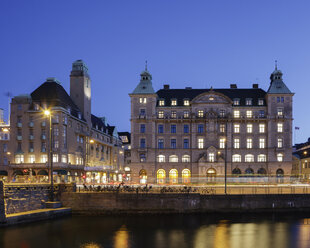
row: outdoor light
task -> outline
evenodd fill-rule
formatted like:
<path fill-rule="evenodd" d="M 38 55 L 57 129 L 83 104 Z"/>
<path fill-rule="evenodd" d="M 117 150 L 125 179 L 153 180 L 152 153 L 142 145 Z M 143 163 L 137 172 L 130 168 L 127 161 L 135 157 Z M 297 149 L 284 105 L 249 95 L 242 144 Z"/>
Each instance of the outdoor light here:
<path fill-rule="evenodd" d="M 307 151 L 304 151 L 303 154 L 306 155 L 307 153 Z"/>
<path fill-rule="evenodd" d="M 12 152 L 7 152 L 7 155 L 10 155 L 11 153 Z"/>
<path fill-rule="evenodd" d="M 49 110 L 45 110 L 44 113 L 44 115 L 49 116 L 50 115 L 50 111 Z"/>
<path fill-rule="evenodd" d="M 3 128 L 2 131 L 5 132 L 9 132 L 9 129 L 7 128 Z"/>
<path fill-rule="evenodd" d="M 92 139 L 91 138 L 90 143 L 94 143 L 94 140 Z"/>

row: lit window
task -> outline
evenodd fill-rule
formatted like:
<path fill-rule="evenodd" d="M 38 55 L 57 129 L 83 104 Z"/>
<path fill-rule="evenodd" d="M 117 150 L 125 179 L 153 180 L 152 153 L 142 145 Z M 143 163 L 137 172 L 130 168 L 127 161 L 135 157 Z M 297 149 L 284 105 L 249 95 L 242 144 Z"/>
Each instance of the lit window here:
<path fill-rule="evenodd" d="M 247 133 L 252 133 L 253 129 L 253 125 L 251 124 L 247 124 Z"/>
<path fill-rule="evenodd" d="M 225 124 L 220 124 L 220 132 L 223 133 L 225 132 Z"/>
<path fill-rule="evenodd" d="M 28 160 L 29 158 L 29 163 L 35 163 L 35 155 L 29 155 Z"/>
<path fill-rule="evenodd" d="M 171 111 L 171 118 L 176 118 L 176 111 Z"/>
<path fill-rule="evenodd" d="M 41 163 L 46 163 L 48 160 L 48 158 L 46 154 L 42 154 L 41 157 Z"/>
<path fill-rule="evenodd" d="M 253 113 L 251 110 L 247 110 L 246 113 L 246 117 L 248 118 L 252 118 L 253 116 L 252 112 Z"/>
<path fill-rule="evenodd" d="M 215 160 L 215 154 L 214 153 L 210 153 L 209 152 L 208 157 L 209 162 L 214 162 Z"/>
<path fill-rule="evenodd" d="M 162 111 L 158 111 L 158 118 L 162 118 L 160 119 L 164 118 L 164 112 Z"/>
<path fill-rule="evenodd" d="M 265 133 L 265 124 L 259 124 L 259 133 Z"/>
<path fill-rule="evenodd" d="M 265 139 L 264 138 L 260 138 L 259 141 L 259 147 L 260 149 L 264 149 L 265 147 Z"/>
<path fill-rule="evenodd" d="M 15 163 L 17 164 L 24 163 L 24 155 L 20 154 L 16 154 L 18 155 L 15 155 Z"/>
<path fill-rule="evenodd" d="M 203 117 L 204 115 L 204 114 L 203 110 L 198 110 L 198 117 Z"/>
<path fill-rule="evenodd" d="M 240 105 L 240 99 L 236 98 L 234 99 L 233 100 L 233 105 L 237 105 L 235 106 Z"/>
<path fill-rule="evenodd" d="M 283 139 L 282 138 L 278 138 L 277 141 L 277 146 L 278 148 L 282 148 L 283 146 Z"/>
<path fill-rule="evenodd" d="M 241 155 L 238 154 L 234 154 L 232 157 L 232 162 L 241 162 Z"/>
<path fill-rule="evenodd" d="M 282 133 L 283 131 L 283 123 L 278 123 L 277 126 L 277 132 Z"/>
<path fill-rule="evenodd" d="M 279 153 L 277 155 L 277 160 L 278 162 L 282 162 L 283 160 L 283 154 Z"/>
<path fill-rule="evenodd" d="M 224 111 L 226 110 L 220 110 L 220 117 L 225 117 L 226 112 Z"/>
<path fill-rule="evenodd" d="M 53 162 L 58 162 L 58 154 L 53 154 Z"/>
<path fill-rule="evenodd" d="M 247 146 L 246 145 L 247 149 L 251 149 L 252 148 L 252 144 L 253 144 L 252 138 L 247 138 L 247 144 L 246 142 Z"/>
<path fill-rule="evenodd" d="M 203 138 L 199 138 L 198 141 L 198 149 L 203 149 L 204 147 L 204 142 Z"/>
<path fill-rule="evenodd" d="M 177 100 L 176 99 L 172 99 L 171 101 L 171 105 L 174 106 L 178 105 L 177 104 Z"/>
<path fill-rule="evenodd" d="M 266 162 L 266 155 L 264 154 L 259 154 L 258 157 L 258 162 Z"/>
<path fill-rule="evenodd" d="M 184 106 L 189 106 L 189 100 L 185 99 L 184 102 Z"/>
<path fill-rule="evenodd" d="M 140 156 L 140 162 L 145 162 L 146 160 L 146 155 L 143 153 L 141 153 Z"/>
<path fill-rule="evenodd" d="M 258 102 L 259 107 L 260 106 L 264 105 L 264 100 L 263 99 L 259 99 Z"/>
<path fill-rule="evenodd" d="M 176 139 L 171 139 L 171 148 L 174 149 L 176 148 Z"/>
<path fill-rule="evenodd" d="M 240 133 L 240 124 L 234 124 L 234 133 Z"/>
<path fill-rule="evenodd" d="M 165 105 L 165 101 L 163 100 L 159 100 L 159 106 L 164 106 Z"/>
<path fill-rule="evenodd" d="M 277 108 L 277 116 L 282 117 L 283 117 L 283 108 Z"/>
<path fill-rule="evenodd" d="M 240 147 L 240 139 L 239 138 L 235 138 L 234 141 L 234 147 L 235 149 L 239 149 Z"/>
<path fill-rule="evenodd" d="M 188 155 L 183 155 L 182 158 L 182 162 L 190 162 L 190 156 Z"/>
<path fill-rule="evenodd" d="M 145 104 L 146 104 L 147 100 L 146 98 L 139 98 L 139 102 Z"/>
<path fill-rule="evenodd" d="M 62 163 L 67 163 L 67 156 L 66 155 L 62 155 L 61 160 Z"/>
<path fill-rule="evenodd" d="M 202 124 L 198 124 L 198 128 L 197 129 L 198 133 L 203 133 L 204 132 L 203 128 L 204 130 L 204 125 Z"/>
<path fill-rule="evenodd" d="M 178 162 L 178 156 L 176 155 L 170 155 L 169 158 L 169 162 Z"/>
<path fill-rule="evenodd" d="M 157 158 L 157 162 L 165 162 L 165 156 L 163 155 L 158 155 Z"/>
<path fill-rule="evenodd" d="M 254 162 L 254 155 L 250 154 L 246 154 L 248 155 L 245 155 L 245 162 Z"/>
<path fill-rule="evenodd" d="M 219 143 L 219 145 L 220 149 L 224 149 L 225 147 L 225 138 L 220 138 Z"/>
<path fill-rule="evenodd" d="M 176 133 L 176 125 L 171 125 L 171 133 Z"/>
<path fill-rule="evenodd" d="M 184 111 L 183 116 L 185 118 L 189 118 L 189 111 Z"/>
<path fill-rule="evenodd" d="M 251 98 L 247 98 L 246 101 L 246 105 L 252 105 L 252 99 Z"/>
<path fill-rule="evenodd" d="M 234 118 L 240 118 L 240 111 L 238 110 L 234 110 Z"/>

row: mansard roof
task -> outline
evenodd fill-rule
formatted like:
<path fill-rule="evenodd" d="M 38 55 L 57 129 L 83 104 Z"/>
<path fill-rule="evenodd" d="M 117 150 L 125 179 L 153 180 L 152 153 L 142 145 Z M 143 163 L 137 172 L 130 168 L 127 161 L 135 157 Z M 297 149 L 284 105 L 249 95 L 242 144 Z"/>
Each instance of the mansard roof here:
<path fill-rule="evenodd" d="M 184 106 L 183 101 L 185 99 L 192 100 L 199 95 L 207 92 L 211 93 L 212 91 L 216 93 L 220 93 L 228 97 L 233 101 L 235 99 L 240 99 L 240 106 L 245 106 L 247 97 L 252 99 L 252 106 L 258 106 L 258 99 L 265 99 L 266 92 L 259 88 L 254 88 L 244 89 L 232 88 L 234 89 L 228 88 L 230 89 L 162 89 L 157 91 L 158 99 L 165 99 L 165 106 L 169 106 L 172 99 L 177 99 L 177 106 Z M 266 105 L 265 102 L 264 100 L 264 105 Z"/>

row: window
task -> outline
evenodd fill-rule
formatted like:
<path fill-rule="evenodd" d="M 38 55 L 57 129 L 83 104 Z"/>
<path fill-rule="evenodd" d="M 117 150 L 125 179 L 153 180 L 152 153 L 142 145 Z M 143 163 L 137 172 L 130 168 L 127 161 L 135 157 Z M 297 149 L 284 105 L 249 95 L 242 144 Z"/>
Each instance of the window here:
<path fill-rule="evenodd" d="M 251 110 L 247 110 L 246 113 L 246 117 L 248 118 L 252 118 L 253 116 L 253 112 Z"/>
<path fill-rule="evenodd" d="M 163 133 L 164 132 L 163 128 L 164 129 L 162 124 L 159 124 L 158 127 L 158 133 Z"/>
<path fill-rule="evenodd" d="M 140 133 L 145 133 L 145 124 L 141 124 L 140 127 Z"/>
<path fill-rule="evenodd" d="M 240 133 L 240 124 L 234 124 L 234 133 Z"/>
<path fill-rule="evenodd" d="M 282 162 L 283 160 L 283 154 L 279 153 L 277 155 L 277 160 L 278 162 Z"/>
<path fill-rule="evenodd" d="M 80 140 L 80 136 L 78 135 L 77 135 L 77 140 L 78 144 Z"/>
<path fill-rule="evenodd" d="M 146 109 L 140 109 L 140 116 L 145 116 L 146 111 L 144 110 Z"/>
<path fill-rule="evenodd" d="M 252 147 L 252 142 L 253 144 L 252 139 L 253 138 L 247 138 L 247 144 L 246 142 L 247 146 L 246 144 L 247 149 L 251 149 Z"/>
<path fill-rule="evenodd" d="M 178 156 L 176 155 L 170 155 L 169 158 L 169 162 L 178 162 Z"/>
<path fill-rule="evenodd" d="M 252 105 L 252 99 L 250 98 L 246 98 L 246 105 Z"/>
<path fill-rule="evenodd" d="M 241 162 L 241 155 L 238 154 L 234 154 L 232 157 L 232 162 Z"/>
<path fill-rule="evenodd" d="M 247 124 L 247 133 L 252 133 L 253 131 L 253 125 L 251 124 Z"/>
<path fill-rule="evenodd" d="M 190 156 L 188 155 L 183 155 L 182 158 L 182 162 L 190 162 Z"/>
<path fill-rule="evenodd" d="M 265 124 L 259 124 L 259 133 L 265 133 Z"/>
<path fill-rule="evenodd" d="M 219 143 L 219 147 L 222 149 L 226 148 L 225 147 L 225 138 L 220 138 Z"/>
<path fill-rule="evenodd" d="M 277 147 L 279 148 L 283 148 L 283 139 L 282 138 L 278 138 L 277 141 Z"/>
<path fill-rule="evenodd" d="M 203 149 L 204 147 L 204 142 L 203 138 L 199 138 L 198 141 L 198 147 L 199 149 Z"/>
<path fill-rule="evenodd" d="M 163 155 L 158 155 L 157 158 L 157 162 L 162 163 L 160 162 L 165 162 L 165 156 Z"/>
<path fill-rule="evenodd" d="M 220 124 L 220 128 L 219 128 L 221 133 L 225 133 L 225 124 Z"/>
<path fill-rule="evenodd" d="M 46 154 L 42 154 L 41 157 L 41 163 L 46 163 L 48 160 L 48 158 Z"/>
<path fill-rule="evenodd" d="M 215 162 L 215 154 L 214 153 L 210 153 L 209 152 L 208 157 L 209 162 Z"/>
<path fill-rule="evenodd" d="M 171 118 L 176 118 L 177 116 L 176 115 L 176 111 L 171 111 Z"/>
<path fill-rule="evenodd" d="M 189 111 L 184 111 L 183 116 L 185 118 L 189 118 Z"/>
<path fill-rule="evenodd" d="M 184 99 L 184 100 L 183 104 L 184 102 L 184 106 L 189 106 L 189 100 L 188 99 Z"/>
<path fill-rule="evenodd" d="M 240 111 L 238 110 L 234 110 L 234 118 L 240 118 Z"/>
<path fill-rule="evenodd" d="M 158 118 L 162 119 L 163 117 L 164 119 L 164 112 L 162 111 L 158 111 Z"/>
<path fill-rule="evenodd" d="M 53 143 L 53 147 L 54 149 L 58 149 L 59 147 L 59 141 L 58 140 L 54 140 Z M 82 142 L 81 141 L 81 143 L 82 143 Z"/>
<path fill-rule="evenodd" d="M 277 103 L 280 103 L 280 97 L 277 97 Z"/>
<path fill-rule="evenodd" d="M 146 157 L 145 153 L 142 153 L 138 156 L 140 156 L 140 162 L 145 162 L 146 161 Z"/>
<path fill-rule="evenodd" d="M 176 125 L 171 125 L 171 133 L 176 133 Z"/>
<path fill-rule="evenodd" d="M 183 147 L 184 149 L 188 149 L 189 147 L 189 139 L 184 139 L 183 142 Z"/>
<path fill-rule="evenodd" d="M 264 138 L 260 138 L 259 141 L 259 147 L 260 149 L 264 149 L 265 147 L 265 139 Z"/>
<path fill-rule="evenodd" d="M 61 158 L 61 162 L 63 163 L 67 163 L 67 156 L 66 155 L 62 155 Z"/>
<path fill-rule="evenodd" d="M 147 100 L 146 98 L 139 98 L 139 102 L 145 104 L 146 104 Z"/>
<path fill-rule="evenodd" d="M 226 111 L 224 110 L 220 110 L 220 117 L 225 117 Z"/>
<path fill-rule="evenodd" d="M 240 99 L 236 98 L 234 99 L 233 100 L 233 105 L 237 106 L 240 105 Z"/>
<path fill-rule="evenodd" d="M 277 116 L 279 117 L 283 117 L 283 108 L 277 108 Z"/>
<path fill-rule="evenodd" d="M 283 131 L 283 123 L 278 123 L 277 126 L 277 132 L 282 133 Z"/>
<path fill-rule="evenodd" d="M 259 162 L 266 162 L 266 155 L 264 154 L 259 154 L 257 160 Z"/>
<path fill-rule="evenodd" d="M 204 126 L 203 124 L 198 124 L 197 128 L 198 132 L 199 133 L 203 133 L 204 131 L 203 132 Z"/>
<path fill-rule="evenodd" d="M 7 144 L 3 144 L 3 152 L 6 153 L 7 151 L 8 145 Z"/>
<path fill-rule="evenodd" d="M 239 149 L 240 147 L 240 139 L 239 138 L 235 138 L 234 141 L 234 147 L 235 149 Z"/>
<path fill-rule="evenodd" d="M 35 163 L 35 155 L 29 155 L 28 159 L 29 163 Z"/>
<path fill-rule="evenodd" d="M 284 103 L 284 97 L 281 97 L 281 103 Z"/>
<path fill-rule="evenodd" d="M 184 133 L 189 133 L 189 125 L 185 124 L 184 127 Z"/>
<path fill-rule="evenodd" d="M 162 139 L 158 139 L 158 147 L 159 149 L 163 149 L 164 147 L 164 140 Z"/>
<path fill-rule="evenodd" d="M 250 154 L 246 154 L 248 155 L 245 155 L 245 162 L 254 162 L 254 155 Z"/>
<path fill-rule="evenodd" d="M 171 139 L 171 148 L 174 149 L 176 148 L 176 139 Z"/>
<path fill-rule="evenodd" d="M 163 100 L 159 100 L 159 106 L 164 106 L 165 105 L 165 101 Z"/>
<path fill-rule="evenodd" d="M 264 118 L 265 116 L 265 111 L 263 110 L 259 110 L 259 116 L 260 118 Z"/>
<path fill-rule="evenodd" d="M 203 117 L 204 115 L 204 111 L 202 110 L 198 110 L 198 117 Z"/>
<path fill-rule="evenodd" d="M 264 105 L 264 100 L 262 99 L 258 99 L 258 105 L 260 106 Z"/>
<path fill-rule="evenodd" d="M 54 136 L 58 136 L 59 134 L 59 128 L 58 127 L 54 127 L 53 130 L 53 134 Z"/>
<path fill-rule="evenodd" d="M 140 138 L 140 148 L 145 148 L 146 145 L 145 140 L 143 137 L 141 140 Z"/>
<path fill-rule="evenodd" d="M 58 154 L 53 154 L 53 162 L 58 162 Z"/>
<path fill-rule="evenodd" d="M 171 102 L 171 106 L 176 106 L 177 104 L 177 100 L 176 99 L 172 99 Z"/>

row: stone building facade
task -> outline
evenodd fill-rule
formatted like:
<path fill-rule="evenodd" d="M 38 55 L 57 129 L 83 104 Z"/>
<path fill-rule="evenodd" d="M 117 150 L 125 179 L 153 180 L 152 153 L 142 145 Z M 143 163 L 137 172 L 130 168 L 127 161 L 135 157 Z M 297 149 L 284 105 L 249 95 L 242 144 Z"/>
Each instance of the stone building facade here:
<path fill-rule="evenodd" d="M 82 60 L 77 60 L 73 64 L 70 76 L 70 96 L 55 78 L 49 78 L 29 95 L 22 95 L 14 97 L 11 102 L 10 131 L 10 140 L 7 147 L 9 152 L 7 169 L 9 180 L 18 181 L 32 181 L 47 182 L 49 173 L 49 161 L 50 147 L 52 147 L 52 158 L 54 169 L 54 180 L 58 182 L 74 182 L 104 183 L 122 180 L 122 174 L 118 174 L 123 168 L 124 162 L 122 144 L 115 127 L 107 124 L 105 118 L 91 114 L 91 82 L 88 72 L 88 68 Z M 51 119 L 43 113 L 48 109 L 51 114 Z M 50 126 L 52 135 L 50 140 Z"/>
<path fill-rule="evenodd" d="M 308 141 L 303 143 L 297 144 L 295 144 L 295 150 L 293 153 L 293 163 L 292 174 L 296 180 L 296 181 L 300 181 L 309 183 L 310 181 L 310 138 L 308 138 Z"/>
<path fill-rule="evenodd" d="M 142 72 L 140 82 L 130 95 L 131 103 L 131 166 L 132 177 L 135 182 L 146 183 L 200 183 L 218 181 L 223 181 L 226 167 L 228 180 L 241 182 L 251 180 L 268 181 L 284 181 L 284 175 L 291 175 L 292 161 L 292 100 L 293 94 L 282 81 L 282 72 L 276 68 L 270 77 L 270 88 L 266 91 L 253 84 L 253 88 L 239 89 L 235 83 L 224 89 L 193 89 L 189 87 L 182 89 L 170 89 L 169 85 L 155 92 L 152 85 L 152 75 L 146 70 Z"/>

